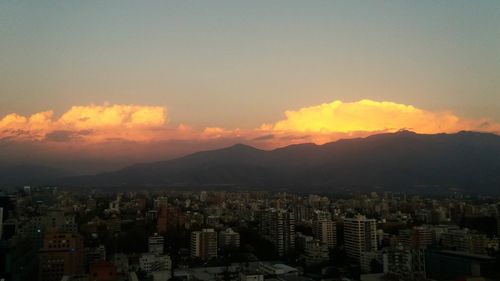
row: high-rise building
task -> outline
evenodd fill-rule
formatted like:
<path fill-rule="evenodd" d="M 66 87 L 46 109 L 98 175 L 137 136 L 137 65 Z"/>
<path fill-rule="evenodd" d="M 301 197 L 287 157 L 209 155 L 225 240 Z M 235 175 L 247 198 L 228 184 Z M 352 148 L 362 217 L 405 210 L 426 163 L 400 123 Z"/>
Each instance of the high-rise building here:
<path fill-rule="evenodd" d="M 183 211 L 178 207 L 169 207 L 167 212 L 168 218 L 167 224 L 169 229 L 175 229 L 184 228 L 185 224 L 185 217 Z"/>
<path fill-rule="evenodd" d="M 387 251 L 383 254 L 384 273 L 392 273 L 401 274 L 411 272 L 412 268 L 411 254 L 409 250 L 405 249 L 402 246 L 397 248 L 392 248 Z"/>
<path fill-rule="evenodd" d="M 337 239 L 336 234 L 336 224 L 334 221 L 330 220 L 323 219 L 321 220 L 317 220 L 313 222 L 313 232 L 314 238 L 322 243 L 326 244 L 329 248 L 331 248 L 335 247 Z"/>
<path fill-rule="evenodd" d="M 109 205 L 109 210 L 115 212 L 119 213 L 120 211 L 120 206 L 122 195 L 121 193 L 117 193 L 116 198 L 116 200 L 110 202 Z"/>
<path fill-rule="evenodd" d="M 399 238 L 401 243 L 406 247 L 412 249 L 425 249 L 433 243 L 433 234 L 430 228 L 423 227 L 415 227 L 412 229 L 405 229 L 399 231 Z"/>
<path fill-rule="evenodd" d="M 315 210 L 313 214 L 313 218 L 315 221 L 330 220 L 332 219 L 332 216 L 330 212 L 326 211 L 319 210 Z"/>
<path fill-rule="evenodd" d="M 156 198 L 155 203 L 155 207 L 156 209 L 160 209 L 162 207 L 168 207 L 168 197 L 164 196 L 163 196 Z"/>
<path fill-rule="evenodd" d="M 4 222 L 13 216 L 16 204 L 16 197 L 13 195 L 7 195 L 2 192 L 0 192 L 0 206 L 3 210 L 3 221 L 1 222 Z"/>
<path fill-rule="evenodd" d="M 306 235 L 301 232 L 296 232 L 295 235 L 295 249 L 298 251 L 304 251 L 306 247 L 307 243 L 314 241 L 314 237 L 312 236 Z"/>
<path fill-rule="evenodd" d="M 72 233 L 50 233 L 45 235 L 42 248 L 38 251 L 39 261 L 39 281 L 60 281 L 63 275 L 79 274 L 83 272 L 83 259 L 84 255 L 83 250 L 83 239 L 78 234 Z"/>
<path fill-rule="evenodd" d="M 224 249 L 231 248 L 235 249 L 239 248 L 240 244 L 240 234 L 232 229 L 230 228 L 225 229 L 227 230 L 221 231 L 219 233 L 219 246 L 221 250 L 226 250 Z"/>
<path fill-rule="evenodd" d="M 149 237 L 148 240 L 148 252 L 151 253 L 159 255 L 162 255 L 164 252 L 164 237 L 160 235 L 156 234 L 154 235 Z"/>
<path fill-rule="evenodd" d="M 293 212 L 288 210 L 271 208 L 262 213 L 261 224 L 260 230 L 262 235 L 275 246 L 276 253 L 280 256 L 284 256 L 289 251 L 295 249 L 295 217 Z"/>
<path fill-rule="evenodd" d="M 441 235 L 442 239 L 441 241 L 444 248 L 452 250 L 470 253 L 483 255 L 487 254 L 487 249 L 488 239 L 486 235 L 478 232 L 467 229 L 455 229 Z"/>
<path fill-rule="evenodd" d="M 161 204 L 159 210 L 157 214 L 157 224 L 158 234 L 162 235 L 166 234 L 168 230 L 182 228 L 185 226 L 185 220 L 184 213 L 177 207 L 172 206 L 168 206 L 164 204 Z"/>
<path fill-rule="evenodd" d="M 207 201 L 208 197 L 208 193 L 205 191 L 201 191 L 200 194 L 199 199 L 202 203 L 203 202 Z"/>
<path fill-rule="evenodd" d="M 214 228 L 218 227 L 220 223 L 220 216 L 210 215 L 205 218 L 205 224 L 207 227 Z"/>
<path fill-rule="evenodd" d="M 32 229 L 34 232 L 43 233 L 41 234 L 48 233 L 62 232 L 67 233 L 78 233 L 78 227 L 74 215 L 65 214 L 62 210 L 53 209 L 51 210 L 47 210 L 44 215 L 31 218 Z"/>
<path fill-rule="evenodd" d="M 353 218 L 348 218 L 344 219 L 344 238 L 345 248 L 347 256 L 355 259 L 359 260 L 361 253 L 368 252 L 377 251 L 377 246 L 376 223 L 375 219 L 368 219 L 364 216 L 359 215 Z"/>
<path fill-rule="evenodd" d="M 157 229 L 159 233 L 159 234 L 163 235 L 167 233 L 168 213 L 167 206 L 162 204 L 160 207 L 157 222 Z"/>
<path fill-rule="evenodd" d="M 109 232 L 113 234 L 118 233 L 121 231 L 121 224 L 122 220 L 121 219 L 118 215 L 114 214 L 106 221 L 107 228 Z"/>
<path fill-rule="evenodd" d="M 294 206 L 295 222 L 299 224 L 305 221 L 307 221 L 308 217 L 308 211 L 310 207 L 302 205 L 296 205 Z"/>
<path fill-rule="evenodd" d="M 212 229 L 204 229 L 201 231 L 193 231 L 191 234 L 191 257 L 197 257 L 206 260 L 217 257 L 218 244 L 217 233 Z"/>

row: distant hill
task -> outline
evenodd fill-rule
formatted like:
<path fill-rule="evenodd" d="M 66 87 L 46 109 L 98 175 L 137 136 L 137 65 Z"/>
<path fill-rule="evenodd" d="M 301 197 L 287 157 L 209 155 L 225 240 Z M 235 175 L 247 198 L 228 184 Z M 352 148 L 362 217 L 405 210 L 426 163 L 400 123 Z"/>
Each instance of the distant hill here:
<path fill-rule="evenodd" d="M 30 164 L 20 164 L 18 165 L 14 165 L 0 166 L 0 187 L 4 187 L 31 185 L 38 185 L 42 183 L 52 182 L 56 181 L 62 177 L 70 176 L 71 174 L 64 170 L 52 167 L 42 165 Z"/>
<path fill-rule="evenodd" d="M 352 190 L 377 187 L 403 191 L 419 189 L 431 191 L 437 186 L 441 188 L 456 188 L 473 192 L 500 193 L 500 136 L 488 133 L 462 132 L 454 134 L 417 134 L 406 130 L 395 133 L 381 134 L 363 138 L 341 140 L 322 145 L 308 144 L 293 145 L 269 151 L 261 150 L 241 144 L 218 150 L 199 152 L 173 160 L 151 163 L 138 164 L 116 171 L 90 176 L 66 178 L 59 183 L 76 186 L 132 186 L 145 185 L 162 186 L 207 186 L 228 185 L 272 190 L 282 188 L 298 191 L 336 192 L 346 188 Z"/>

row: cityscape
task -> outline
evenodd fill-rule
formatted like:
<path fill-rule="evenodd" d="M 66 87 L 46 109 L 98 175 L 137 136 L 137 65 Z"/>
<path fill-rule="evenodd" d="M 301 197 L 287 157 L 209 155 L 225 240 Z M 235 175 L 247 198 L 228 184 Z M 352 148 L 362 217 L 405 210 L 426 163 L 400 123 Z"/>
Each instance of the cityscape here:
<path fill-rule="evenodd" d="M 465 196 L 458 193 L 438 198 L 390 192 L 376 192 L 330 196 L 311 194 L 275 193 L 263 191 L 234 192 L 213 190 L 209 191 L 163 191 L 157 190 L 110 193 L 102 190 L 83 192 L 53 187 L 33 188 L 27 187 L 1 195 L 2 237 L 2 280 L 114 280 L 398 280 L 457 280 L 459 276 L 467 280 L 499 280 L 500 203 L 496 197 Z"/>
<path fill-rule="evenodd" d="M 327 0 L 82 0 L 4 0 L 0 2 L 0 281 L 500 281 L 500 0 Z"/>

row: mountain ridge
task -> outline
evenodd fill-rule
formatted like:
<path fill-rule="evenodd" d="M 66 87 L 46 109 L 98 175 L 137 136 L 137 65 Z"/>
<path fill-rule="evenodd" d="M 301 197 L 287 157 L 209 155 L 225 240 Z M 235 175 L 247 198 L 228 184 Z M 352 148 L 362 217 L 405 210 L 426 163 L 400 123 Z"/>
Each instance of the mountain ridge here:
<path fill-rule="evenodd" d="M 178 186 L 229 185 L 273 189 L 281 188 L 300 189 L 314 187 L 325 192 L 337 190 L 346 186 L 381 186 L 389 188 L 404 189 L 409 186 L 424 185 L 435 185 L 455 187 L 480 191 L 498 191 L 500 184 L 500 136 L 494 134 L 464 131 L 453 134 L 419 134 L 407 131 L 374 135 L 365 138 L 345 139 L 320 145 L 312 144 L 297 144 L 271 150 L 263 150 L 244 144 L 236 144 L 226 148 L 198 152 L 171 160 L 137 164 L 116 171 L 89 176 L 64 178 L 60 184 L 71 186 L 118 186 L 139 185 Z"/>

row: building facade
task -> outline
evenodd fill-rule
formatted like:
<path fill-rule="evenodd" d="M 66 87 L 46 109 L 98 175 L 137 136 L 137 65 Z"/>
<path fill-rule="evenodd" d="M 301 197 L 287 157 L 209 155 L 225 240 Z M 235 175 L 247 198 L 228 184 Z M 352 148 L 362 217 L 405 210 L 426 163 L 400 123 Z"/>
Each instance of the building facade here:
<path fill-rule="evenodd" d="M 321 220 L 317 220 L 313 222 L 313 234 L 315 239 L 325 244 L 330 248 L 331 248 L 335 247 L 337 243 L 336 228 L 336 224 L 334 221 L 330 220 L 323 219 Z"/>
<path fill-rule="evenodd" d="M 377 251 L 377 236 L 376 221 L 373 219 L 368 219 L 364 216 L 359 215 L 353 218 L 348 218 L 344 219 L 344 240 L 346 253 L 348 257 L 359 260 L 362 253 L 365 252 L 370 252 Z"/>
<path fill-rule="evenodd" d="M 217 257 L 218 246 L 218 242 L 217 233 L 214 229 L 204 229 L 201 231 L 193 231 L 191 234 L 191 257 L 196 257 L 201 259 L 206 260 Z"/>
<path fill-rule="evenodd" d="M 288 252 L 295 249 L 295 216 L 292 211 L 281 209 L 270 208 L 262 212 L 260 232 L 261 230 L 261 235 L 274 244 L 276 252 L 279 256 L 284 256 Z"/>
<path fill-rule="evenodd" d="M 83 239 L 78 234 L 70 233 L 50 233 L 45 235 L 42 248 L 38 251 L 39 263 L 39 281 L 60 281 L 63 275 L 79 274 L 84 272 L 84 266 Z"/>

